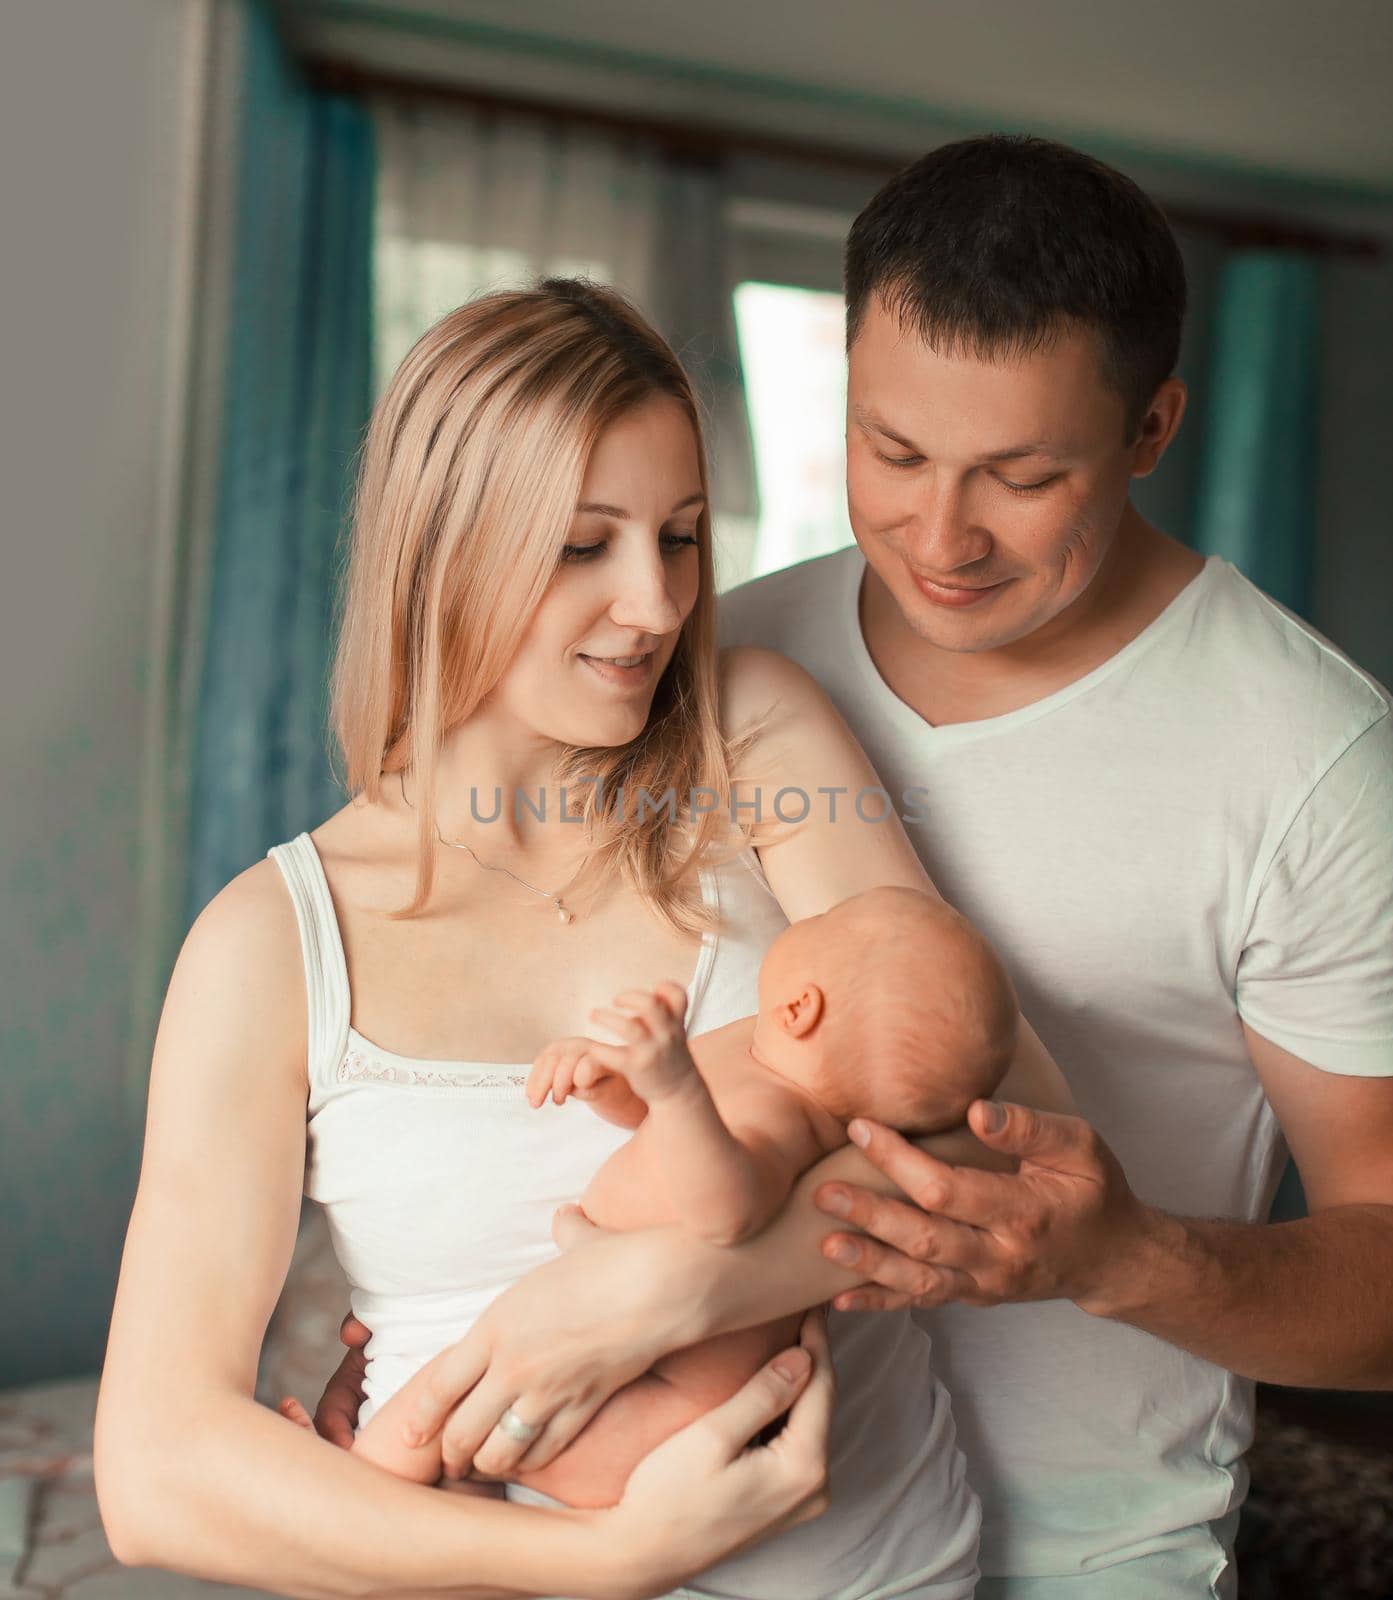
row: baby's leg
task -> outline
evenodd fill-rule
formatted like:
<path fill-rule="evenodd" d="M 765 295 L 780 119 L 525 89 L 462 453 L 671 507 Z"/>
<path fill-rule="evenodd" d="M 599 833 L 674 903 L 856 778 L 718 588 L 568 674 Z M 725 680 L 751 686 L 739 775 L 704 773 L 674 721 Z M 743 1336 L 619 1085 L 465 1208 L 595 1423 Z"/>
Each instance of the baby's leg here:
<path fill-rule="evenodd" d="M 510 1479 L 576 1508 L 595 1509 L 617 1505 L 636 1462 L 706 1410 L 679 1388 L 650 1372 L 621 1388 L 605 1403 L 575 1439 L 548 1466 L 532 1471 L 512 1474 Z"/>
<path fill-rule="evenodd" d="M 571 1444 L 544 1468 L 512 1476 L 512 1480 L 577 1508 L 605 1508 L 618 1504 L 631 1471 L 643 1457 L 676 1432 L 734 1394 L 773 1355 L 796 1341 L 801 1317 L 795 1316 L 755 1328 L 722 1335 L 666 1356 L 647 1373 L 613 1394 Z"/>
<path fill-rule="evenodd" d="M 435 1484 L 440 1472 L 439 1436 L 430 1445 L 409 1451 L 389 1422 L 387 1431 L 375 1428 L 379 1417 L 393 1404 L 389 1401 L 358 1434 L 350 1447 L 351 1451 L 395 1474 L 422 1483 Z M 495 1499 L 504 1499 L 505 1491 L 502 1482 L 473 1479 L 456 1480 L 442 1479 L 437 1486 L 455 1493 Z M 279 1407 L 281 1414 L 301 1427 L 314 1431 L 313 1420 L 300 1402 L 293 1397 L 287 1397 Z M 434 1457 L 434 1475 L 428 1477 Z"/>
<path fill-rule="evenodd" d="M 439 1433 L 421 1446 L 408 1446 L 402 1436 L 412 1408 L 409 1382 L 390 1396 L 387 1401 L 375 1410 L 369 1421 L 359 1430 L 351 1448 L 353 1453 L 395 1475 L 418 1483 L 434 1485 L 441 1477 L 441 1441 Z"/>

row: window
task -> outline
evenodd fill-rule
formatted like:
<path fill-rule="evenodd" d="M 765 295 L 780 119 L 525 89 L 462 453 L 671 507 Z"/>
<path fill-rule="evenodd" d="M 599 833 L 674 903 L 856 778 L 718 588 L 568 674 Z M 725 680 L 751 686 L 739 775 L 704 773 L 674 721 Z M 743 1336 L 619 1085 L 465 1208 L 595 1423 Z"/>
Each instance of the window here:
<path fill-rule="evenodd" d="M 737 288 L 734 299 L 760 499 L 760 515 L 752 538 L 741 542 L 749 552 L 744 572 L 736 573 L 727 559 L 721 573 L 723 587 L 853 544 L 845 500 L 845 377 L 843 300 L 840 294 L 785 285 L 745 281 Z M 720 539 L 729 554 L 736 541 Z"/>

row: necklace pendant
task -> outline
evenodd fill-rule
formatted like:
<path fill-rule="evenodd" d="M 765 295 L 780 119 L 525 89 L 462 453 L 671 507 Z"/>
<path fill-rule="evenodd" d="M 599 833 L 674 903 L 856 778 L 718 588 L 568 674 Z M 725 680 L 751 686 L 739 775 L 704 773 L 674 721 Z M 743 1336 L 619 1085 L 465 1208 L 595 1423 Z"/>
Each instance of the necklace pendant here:
<path fill-rule="evenodd" d="M 574 921 L 574 914 L 559 901 L 557 901 L 558 920 L 564 925 L 568 925 Z"/>

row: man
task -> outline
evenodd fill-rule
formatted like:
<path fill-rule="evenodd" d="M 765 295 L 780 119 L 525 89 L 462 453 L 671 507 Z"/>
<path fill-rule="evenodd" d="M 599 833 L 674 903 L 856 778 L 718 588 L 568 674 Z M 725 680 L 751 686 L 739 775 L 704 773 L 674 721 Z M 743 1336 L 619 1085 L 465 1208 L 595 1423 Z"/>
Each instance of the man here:
<path fill-rule="evenodd" d="M 1019 1600 L 1146 1600 L 1235 1593 L 1231 1553 L 1252 1421 L 1252 1381 L 1366 1389 L 1393 1384 L 1393 723 L 1386 691 L 1220 560 L 1204 560 L 1146 523 L 1127 499 L 1130 480 L 1152 471 L 1181 423 L 1186 389 L 1174 375 L 1186 294 L 1180 257 L 1161 213 L 1128 179 L 1078 152 L 1040 140 L 991 136 L 936 149 L 882 188 L 855 222 L 847 245 L 848 498 L 857 547 L 750 583 L 722 600 L 725 642 L 769 645 L 805 665 L 836 700 L 897 802 L 934 882 L 1003 953 L 1028 1016 L 1065 1070 L 1081 1119 L 974 1106 L 974 1131 L 1023 1162 L 1016 1178 L 951 1169 L 874 1127 L 866 1151 L 918 1206 L 833 1184 L 818 1199 L 876 1236 L 835 1235 L 824 1246 L 880 1284 L 835 1304 L 922 1306 L 984 1515 L 981 1595 Z M 1285 1146 L 1295 1155 L 1312 1213 L 1300 1223 L 1265 1224 Z"/>

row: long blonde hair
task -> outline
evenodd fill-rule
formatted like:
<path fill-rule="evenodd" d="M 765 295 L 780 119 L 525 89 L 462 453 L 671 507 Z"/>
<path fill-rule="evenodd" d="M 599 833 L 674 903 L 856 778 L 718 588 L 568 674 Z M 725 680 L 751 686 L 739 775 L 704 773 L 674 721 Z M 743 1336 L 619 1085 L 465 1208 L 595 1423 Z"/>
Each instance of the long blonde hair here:
<path fill-rule="evenodd" d="M 360 455 L 331 689 L 331 724 L 344 757 L 346 791 L 377 801 L 384 776 L 411 774 L 418 813 L 418 871 L 414 899 L 392 916 L 412 917 L 427 905 L 433 884 L 436 841 L 435 784 L 442 741 L 500 681 L 557 568 L 594 444 L 607 424 L 660 395 L 676 400 L 693 423 L 703 493 L 709 484 L 698 409 L 689 381 L 669 346 L 620 294 L 582 280 L 548 279 L 527 290 L 490 293 L 452 311 L 427 330 L 404 358 L 375 407 Z M 566 747 L 557 766 L 560 782 L 587 778 L 579 805 L 593 847 L 572 892 L 615 870 L 674 928 L 693 933 L 711 925 L 695 883 L 694 866 L 742 845 L 749 830 L 731 822 L 731 764 L 740 752 L 728 747 L 719 724 L 709 500 L 698 520 L 700 586 L 639 737 L 617 748 Z M 673 790 L 677 804 L 641 811 L 632 800 L 641 788 L 658 797 Z M 703 791 L 717 803 L 691 818 L 688 796 Z"/>

